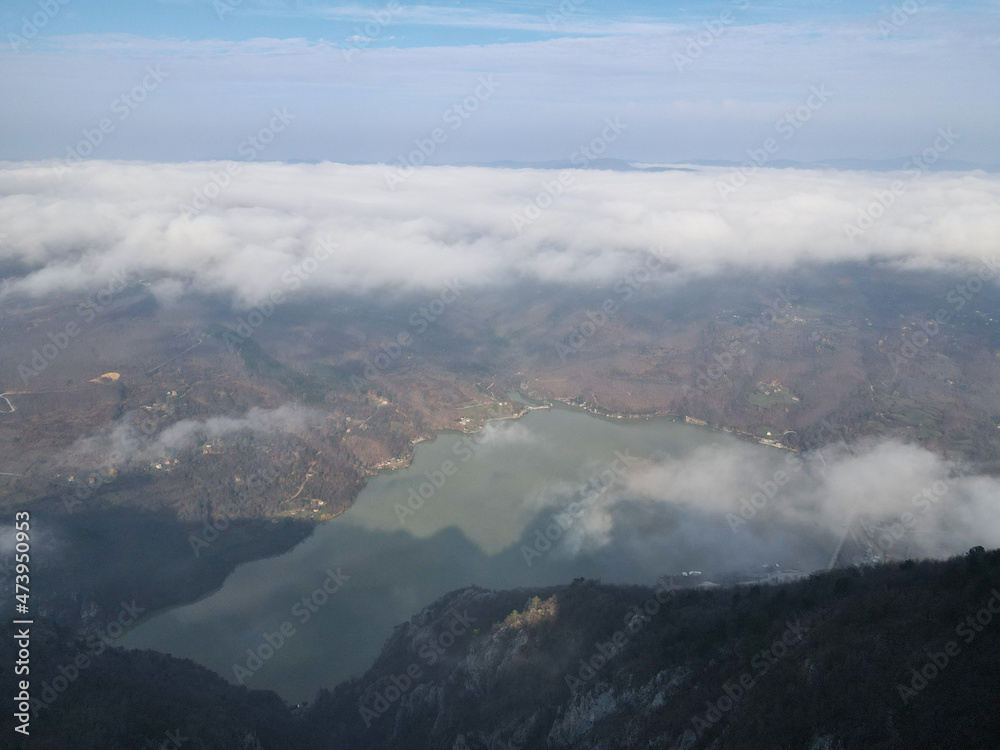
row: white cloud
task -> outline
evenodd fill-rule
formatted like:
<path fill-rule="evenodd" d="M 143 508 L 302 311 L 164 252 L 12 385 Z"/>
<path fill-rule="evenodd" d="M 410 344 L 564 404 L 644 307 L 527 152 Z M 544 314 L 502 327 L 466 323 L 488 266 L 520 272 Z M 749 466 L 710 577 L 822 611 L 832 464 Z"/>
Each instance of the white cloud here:
<path fill-rule="evenodd" d="M 506 420 L 502 422 L 487 422 L 481 431 L 473 438 L 480 453 L 484 453 L 490 449 L 502 448 L 514 445 L 538 444 L 538 436 L 524 425 L 510 420 Z"/>
<path fill-rule="evenodd" d="M 962 553 L 975 544 L 1000 547 L 1000 518 L 997 514 L 1000 479 L 972 473 L 971 468 L 943 458 L 918 446 L 892 441 L 868 440 L 851 447 L 831 446 L 809 454 L 762 457 L 759 447 L 734 444 L 706 446 L 680 457 L 631 471 L 620 487 L 596 497 L 563 540 L 567 551 L 596 550 L 647 535 L 649 544 L 666 544 L 683 528 L 689 545 L 703 536 L 739 549 L 765 547 L 771 539 L 795 537 L 828 544 L 844 537 L 850 525 L 855 532 L 864 524 L 871 530 L 867 539 L 893 557 L 941 557 Z M 715 526 L 729 527 L 721 537 L 710 530 Z M 686 513 L 683 527 L 678 526 L 678 509 Z"/>
<path fill-rule="evenodd" d="M 576 171 L 571 185 L 535 221 L 518 231 L 511 219 L 558 176 L 554 171 L 440 167 L 421 168 L 393 192 L 385 180 L 396 169 L 381 165 L 245 163 L 227 188 L 198 216 L 186 219 L 180 211 L 214 174 L 226 171 L 223 163 L 152 164 L 91 161 L 72 167 L 60 182 L 51 163 L 5 164 L 0 171 L 0 223 L 7 233 L 0 259 L 30 266 L 30 272 L 4 280 L 0 295 L 49 293 L 106 286 L 113 273 L 125 267 L 171 300 L 182 291 L 223 293 L 246 305 L 260 300 L 274 289 L 290 291 L 282 277 L 314 254 L 322 237 L 333 238 L 339 248 L 309 273 L 299 273 L 305 291 L 364 293 L 375 289 L 436 290 L 452 278 L 468 284 L 495 284 L 526 279 L 573 284 L 615 282 L 651 248 L 662 247 L 686 274 L 707 274 L 723 269 L 787 268 L 802 262 L 822 263 L 872 259 L 924 268 L 977 263 L 1000 247 L 1000 176 L 983 173 L 929 173 L 915 180 L 897 174 L 760 169 L 738 193 L 722 199 L 717 185 L 728 169 L 660 173 Z M 843 230 L 890 182 L 901 177 L 908 187 L 873 227 L 852 243 Z"/>
<path fill-rule="evenodd" d="M 69 467 L 82 467 L 88 470 L 109 466 L 119 468 L 135 461 L 149 461 L 192 448 L 200 441 L 212 440 L 243 432 L 252 432 L 265 434 L 298 433 L 308 428 L 315 420 L 310 410 L 294 405 L 284 405 L 274 409 L 251 408 L 243 417 L 212 417 L 204 420 L 192 419 L 179 420 L 158 433 L 146 428 L 141 412 L 134 414 L 135 419 L 123 419 L 112 427 L 98 434 L 77 440 L 65 453 L 61 460 Z"/>
<path fill-rule="evenodd" d="M 680 28 L 678 24 L 668 24 L 654 18 L 636 18 L 625 20 L 598 18 L 588 19 L 581 0 L 577 10 L 560 14 L 557 5 L 550 12 L 551 18 L 545 13 L 534 14 L 512 13 L 472 7 L 452 7 L 421 5 L 401 6 L 388 14 L 384 7 L 365 7 L 356 5 L 318 6 L 277 7 L 260 11 L 264 16 L 268 14 L 360 22 L 369 22 L 379 18 L 390 18 L 391 24 L 482 29 L 496 29 L 567 34 L 589 34 L 606 36 L 613 34 L 640 34 Z"/>

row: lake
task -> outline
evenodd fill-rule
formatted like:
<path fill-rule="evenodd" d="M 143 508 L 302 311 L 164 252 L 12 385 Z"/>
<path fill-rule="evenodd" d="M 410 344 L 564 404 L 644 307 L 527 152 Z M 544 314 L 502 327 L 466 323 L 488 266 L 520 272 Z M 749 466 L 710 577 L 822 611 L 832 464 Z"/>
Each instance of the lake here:
<path fill-rule="evenodd" d="M 699 518 L 692 510 L 680 510 L 656 545 L 614 541 L 597 548 L 580 543 L 584 521 L 554 527 L 551 513 L 573 499 L 590 504 L 653 459 L 673 462 L 709 445 L 723 449 L 739 441 L 728 435 L 666 419 L 616 420 L 558 407 L 532 411 L 520 419 L 492 423 L 480 434 L 444 433 L 417 446 L 411 466 L 372 477 L 353 506 L 284 555 L 240 565 L 215 594 L 150 618 L 122 639 L 127 648 L 148 648 L 190 658 L 235 681 L 234 664 L 248 687 L 274 690 L 290 701 L 312 700 L 319 687 L 330 687 L 369 668 L 393 629 L 446 592 L 474 584 L 493 589 L 563 583 L 582 576 L 612 582 L 652 583 L 659 575 L 691 569 L 710 570 L 727 554 L 709 539 L 733 540 L 718 518 Z M 761 463 L 782 461 L 784 451 L 741 443 L 738 449 L 759 451 Z M 694 535 L 692 523 L 711 526 L 714 537 Z M 267 654 L 269 641 L 275 654 L 257 663 L 246 650 Z M 608 519 L 600 516 L 586 521 L 588 527 Z"/>

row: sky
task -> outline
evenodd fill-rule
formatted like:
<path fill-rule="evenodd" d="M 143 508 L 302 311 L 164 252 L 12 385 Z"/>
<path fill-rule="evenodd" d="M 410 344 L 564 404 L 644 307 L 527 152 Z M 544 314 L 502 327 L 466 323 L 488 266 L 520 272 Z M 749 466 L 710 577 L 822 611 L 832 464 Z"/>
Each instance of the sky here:
<path fill-rule="evenodd" d="M 900 160 L 929 148 L 942 127 L 961 135 L 946 157 L 980 166 L 1000 165 L 1000 4 L 999 0 L 874 2 L 600 2 L 596 0 L 555 0 L 551 2 L 349 3 L 297 0 L 7 0 L 0 11 L 0 160 L 91 159 L 289 161 L 402 164 L 420 163 L 449 164 L 570 160 L 594 144 L 601 156 L 652 163 L 674 163 L 702 159 L 746 161 L 772 138 L 780 145 L 766 160 L 818 161 L 832 159 Z M 615 139 L 604 138 L 609 120 L 620 124 Z M 285 113 L 281 131 L 274 129 L 275 112 Z"/>

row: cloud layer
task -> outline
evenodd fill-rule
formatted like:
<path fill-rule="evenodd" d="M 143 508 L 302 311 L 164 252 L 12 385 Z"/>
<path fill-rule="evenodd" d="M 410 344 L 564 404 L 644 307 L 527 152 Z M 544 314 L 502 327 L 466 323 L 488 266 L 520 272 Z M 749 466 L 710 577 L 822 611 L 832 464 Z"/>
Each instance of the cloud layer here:
<path fill-rule="evenodd" d="M 758 558 L 766 549 L 787 560 L 792 538 L 805 548 L 815 544 L 814 553 L 830 558 L 843 540 L 892 558 L 915 557 L 941 557 L 962 553 L 972 545 L 1000 546 L 1000 522 L 995 511 L 1000 484 L 997 478 L 969 473 L 969 468 L 945 459 L 918 446 L 874 439 L 850 449 L 831 445 L 821 451 L 764 460 L 757 448 L 739 444 L 705 446 L 682 458 L 663 461 L 628 474 L 618 486 L 586 503 L 586 511 L 565 537 L 565 550 L 576 553 L 605 549 L 645 547 L 650 554 L 669 554 L 682 546 L 712 547 L 717 558 L 724 550 L 734 558 Z"/>
<path fill-rule="evenodd" d="M 915 446 L 893 441 L 872 440 L 847 448 L 833 445 L 805 454 L 762 453 L 759 447 L 731 442 L 700 447 L 683 456 L 640 462 L 598 492 L 581 492 L 569 487 L 550 488 L 545 503 L 532 503 L 538 515 L 523 539 L 537 550 L 544 539 L 554 539 L 552 562 L 587 559 L 601 572 L 628 580 L 633 570 L 664 571 L 701 570 L 713 575 L 738 571 L 744 573 L 775 565 L 807 571 L 826 568 L 834 561 L 852 564 L 887 559 L 936 558 L 962 554 L 973 546 L 1000 547 L 1000 524 L 995 513 L 1000 481 Z"/>
<path fill-rule="evenodd" d="M 257 303 L 273 292 L 366 293 L 376 289 L 435 290 L 454 279 L 473 285 L 526 279 L 565 284 L 613 283 L 660 247 L 682 273 L 709 274 L 725 269 L 787 268 L 795 264 L 875 259 L 922 268 L 978 264 L 1000 247 L 1000 176 L 986 173 L 873 173 L 850 171 L 756 169 L 735 193 L 720 189 L 735 174 L 728 168 L 659 172 L 422 167 L 404 175 L 392 165 L 241 163 L 237 174 L 227 176 L 227 163 L 152 164 L 92 161 L 60 170 L 51 163 L 5 164 L 0 171 L 0 224 L 6 234 L 0 247 L 0 264 L 16 271 L 3 281 L 0 296 L 104 289 L 123 268 L 173 299 L 184 291 L 223 293 L 242 306 Z M 901 187 L 864 232 L 849 238 L 847 228 L 885 202 L 894 181 Z"/>

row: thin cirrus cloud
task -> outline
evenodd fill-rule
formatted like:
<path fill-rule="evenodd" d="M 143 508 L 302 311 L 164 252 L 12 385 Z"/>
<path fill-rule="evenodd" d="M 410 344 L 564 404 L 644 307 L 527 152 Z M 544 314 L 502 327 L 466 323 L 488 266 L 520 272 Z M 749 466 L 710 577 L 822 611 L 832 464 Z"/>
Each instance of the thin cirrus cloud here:
<path fill-rule="evenodd" d="M 444 7 L 424 5 L 397 5 L 390 16 L 378 15 L 386 11 L 353 6 L 316 7 L 310 6 L 287 9 L 287 14 L 308 18 L 334 19 L 363 24 L 378 22 L 378 18 L 390 18 L 389 23 L 399 26 L 411 25 L 447 29 L 469 29 L 532 32 L 551 37 L 574 36 L 645 35 L 679 30 L 685 27 L 681 24 L 651 17 L 635 17 L 626 20 L 594 16 L 583 11 L 584 0 L 569 0 L 561 6 L 566 10 L 561 10 L 559 4 L 550 6 L 547 13 L 539 14 L 514 13 L 471 7 Z"/>
<path fill-rule="evenodd" d="M 5 231 L 0 260 L 9 273 L 0 286 L 0 298 L 103 287 L 120 270 L 157 284 L 171 300 L 186 292 L 224 294 L 241 306 L 253 305 L 271 293 L 284 274 L 311 257 L 321 259 L 301 284 L 306 292 L 367 292 L 379 289 L 434 290 L 453 279 L 470 284 L 534 281 L 559 284 L 613 283 L 644 260 L 652 249 L 669 256 L 678 274 L 711 274 L 733 269 L 789 268 L 797 264 L 876 260 L 920 269 L 972 269 L 995 257 L 1000 241 L 1000 176 L 983 172 L 895 173 L 826 170 L 760 169 L 735 193 L 721 189 L 734 174 L 728 167 L 666 172 L 432 167 L 419 168 L 399 183 L 395 167 L 384 165 L 245 163 L 224 189 L 207 188 L 226 172 L 226 163 L 130 163 L 89 161 L 59 173 L 51 163 L 6 163 L 0 171 L 0 223 Z M 898 191 L 889 208 L 872 210 L 894 185 Z M 877 217 L 860 232 L 847 230 L 865 215 Z M 562 173 L 565 187 L 560 194 L 553 187 Z M 215 195 L 203 203 L 196 195 Z"/>

